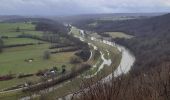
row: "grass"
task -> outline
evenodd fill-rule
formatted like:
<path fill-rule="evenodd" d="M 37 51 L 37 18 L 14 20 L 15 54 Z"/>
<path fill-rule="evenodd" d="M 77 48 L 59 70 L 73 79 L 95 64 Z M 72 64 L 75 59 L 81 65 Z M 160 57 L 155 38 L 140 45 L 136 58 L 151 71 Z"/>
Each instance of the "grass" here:
<path fill-rule="evenodd" d="M 16 86 L 22 84 L 24 84 L 26 82 L 32 82 L 36 83 L 41 80 L 40 77 L 33 76 L 33 77 L 24 78 L 20 79 L 16 79 L 18 78 L 12 80 L 6 81 L 4 81 L 0 82 L 0 90 L 3 89 L 8 88 L 10 86 L 11 87 L 12 86 Z"/>
<path fill-rule="evenodd" d="M 127 33 L 119 32 L 105 32 L 105 34 L 109 34 L 111 37 L 115 39 L 116 38 L 122 38 L 129 39 L 134 37 L 134 36 L 126 34 Z"/>
<path fill-rule="evenodd" d="M 89 24 L 90 27 L 96 27 L 98 24 L 97 20 L 96 22 L 92 23 Z"/>
<path fill-rule="evenodd" d="M 95 42 L 97 41 L 92 41 L 89 39 L 87 40 L 85 41 L 87 41 L 91 43 L 92 43 L 98 47 L 98 49 L 104 53 L 106 58 L 111 58 L 112 62 L 111 66 L 105 66 L 104 69 L 103 69 L 99 72 L 97 76 L 93 77 L 92 81 L 94 79 L 96 82 L 99 78 L 105 77 L 109 74 L 113 72 L 113 71 L 119 64 L 121 59 L 121 55 L 119 51 L 114 47 L 112 47 L 103 43 Z M 62 97 L 68 94 L 73 93 L 76 91 L 77 91 L 81 88 L 80 87 L 82 80 L 85 82 L 89 81 L 89 79 L 87 79 L 87 80 L 82 77 L 76 77 L 78 78 L 74 78 L 71 82 L 65 84 L 61 87 L 57 88 L 57 89 L 47 94 L 46 95 L 46 99 L 48 100 L 52 100 L 57 98 Z M 101 64 L 101 60 L 100 57 L 97 57 L 94 62 L 93 60 L 94 54 L 92 57 L 92 61 L 89 61 L 90 64 L 94 64 L 99 60 Z M 81 36 L 79 34 L 79 30 L 74 27 L 73 28 L 72 33 L 76 32 L 75 33 L 75 35 Z M 84 72 L 89 74 L 93 73 L 96 73 L 94 72 L 98 69 L 93 69 L 95 70 L 91 70 Z M 108 50 L 110 54 L 111 55 L 107 55 L 106 49 L 107 50 Z"/>
<path fill-rule="evenodd" d="M 47 50 L 48 44 L 44 44 L 42 45 L 38 45 L 22 47 L 7 49 L 1 54 L 0 55 L 0 74 L 3 75 L 10 73 L 16 74 L 23 73 L 35 73 L 39 70 L 42 70 L 51 68 L 55 66 L 59 68 L 63 65 L 66 65 L 67 70 L 70 70 L 73 65 L 72 65 L 69 63 L 70 59 L 74 54 L 74 52 L 60 53 L 51 55 L 51 58 L 48 60 L 44 60 L 42 57 L 44 51 Z M 23 78 L 25 79 L 15 79 L 8 81 L 4 81 L 0 82 L 0 89 L 7 88 L 11 86 L 13 86 L 26 82 L 27 78 Z M 23 61 L 26 59 L 29 59 L 32 58 L 35 60 L 31 63 Z M 34 77 L 31 77 L 30 80 L 38 80 Z M 8 84 L 9 83 L 11 84 Z"/>
<path fill-rule="evenodd" d="M 24 31 L 25 34 L 35 35 L 38 36 L 42 36 L 43 34 L 43 32 L 41 31 Z"/>
<path fill-rule="evenodd" d="M 38 40 L 27 38 L 6 38 L 8 39 L 3 39 L 4 45 L 9 45 L 20 44 L 33 43 L 43 42 Z"/>
<path fill-rule="evenodd" d="M 30 23 L 0 23 L 0 35 L 2 36 L 15 37 L 24 33 L 27 34 L 35 35 L 40 36 L 42 36 L 43 32 L 39 31 L 35 31 L 35 25 L 34 25 Z M 17 27 L 19 27 L 20 31 L 18 32 L 16 32 Z"/>
<path fill-rule="evenodd" d="M 60 65 L 69 63 L 69 60 L 70 58 L 73 54 L 73 52 L 62 53 L 51 55 L 51 58 L 48 60 L 44 60 L 42 56 L 43 56 L 44 51 L 49 50 L 47 49 L 49 45 L 47 44 L 43 44 L 41 45 L 34 45 L 30 46 L 22 47 L 13 48 L 5 49 L 3 53 L 0 54 L 0 66 L 1 70 L 0 71 L 1 75 L 4 74 L 6 74 L 10 72 L 15 73 L 34 73 L 41 69 L 44 69 L 49 68 L 55 66 L 60 66 Z M 30 63 L 23 61 L 26 59 L 34 59 L 34 61 Z"/>
<path fill-rule="evenodd" d="M 6 93 L 0 94 L 0 100 L 18 100 L 18 98 L 19 98 L 24 94 L 21 92 L 13 92 L 11 93 Z"/>
<path fill-rule="evenodd" d="M 46 44 L 36 45 L 21 47 L 11 48 L 5 49 L 3 53 L 0 54 L 0 72 L 2 75 L 10 72 L 15 74 L 20 73 L 34 73 L 41 69 L 44 69 L 49 68 L 55 66 L 59 67 L 64 64 L 67 66 L 67 70 L 70 70 L 73 65 L 69 64 L 70 57 L 74 55 L 74 52 L 60 53 L 51 55 L 51 58 L 48 60 L 43 60 L 42 57 L 44 51 L 48 50 L 49 45 L 47 42 Z M 114 67 L 115 68 L 119 64 L 121 57 L 121 56 L 117 49 L 113 47 L 108 46 L 108 45 L 88 40 L 90 42 L 94 44 L 104 53 L 106 58 L 111 58 L 113 62 L 111 66 L 107 66 L 99 73 L 100 77 L 103 77 L 111 73 L 112 73 Z M 82 81 L 85 79 L 81 77 L 77 77 L 73 79 L 68 83 L 62 83 L 63 85 L 62 87 L 58 87 L 56 90 L 51 92 L 46 95 L 47 99 L 48 100 L 54 99 L 54 98 L 63 96 L 78 90 Z M 39 78 L 35 77 L 31 77 L 29 78 L 25 78 L 20 80 L 16 79 L 8 81 L 0 82 L 0 89 L 15 85 L 21 84 L 28 80 L 32 81 L 39 80 Z M 14 100 L 10 98 L 17 98 L 17 100 L 20 95 L 25 95 L 21 93 L 17 93 L 11 94 L 10 93 L 6 95 L 4 100 Z M 34 26 L 28 26 L 30 25 L 29 23 L 27 28 L 24 24 L 23 26 L 23 30 L 30 30 L 25 32 L 30 32 L 30 34 L 37 34 L 35 33 L 37 32 L 34 33 Z M 9 24 L 5 25 L 9 27 L 11 29 L 4 29 L 4 31 L 12 30 L 13 28 L 13 32 L 16 27 L 15 25 L 10 26 Z M 72 33 L 79 35 L 79 29 L 73 28 L 72 29 Z M 21 42 L 18 40 L 9 40 L 5 42 L 9 44 L 13 41 L 16 43 Z M 33 62 L 29 63 L 24 61 L 26 59 L 31 59 L 29 58 L 34 58 Z M 22 40 L 22 42 L 34 42 L 34 40 Z M 98 61 L 97 60 L 95 61 L 90 61 L 89 63 L 93 64 Z M 21 34 L 21 32 L 17 33 L 14 32 L 15 35 L 12 34 L 11 36 L 14 36 L 18 34 Z M 106 50 L 108 50 L 110 54 L 110 56 L 108 56 Z M 0 93 L 0 99 L 4 97 Z M 38 31 L 37 35 L 41 35 L 41 31 L 40 34 Z M 21 23 L 19 24 L 15 24 L 18 25 L 22 25 Z M 96 79 L 99 76 L 95 76 Z M 89 80 L 84 80 L 87 81 Z M 56 87 L 58 86 L 57 84 Z"/>
<path fill-rule="evenodd" d="M 7 32 L 12 32 L 16 31 L 17 27 L 19 27 L 21 31 L 22 30 L 35 30 L 35 25 L 34 25 L 30 23 L 0 23 L 0 32 L 5 34 Z"/>
<path fill-rule="evenodd" d="M 103 53 L 105 58 L 108 59 L 110 58 L 112 61 L 112 62 L 111 66 L 107 67 L 111 70 L 107 72 L 107 74 L 112 72 L 114 68 L 115 69 L 117 67 L 120 62 L 121 56 L 120 52 L 114 47 L 107 45 L 106 44 L 94 41 L 93 41 L 89 39 L 88 41 L 92 43 L 97 46 L 99 50 Z M 98 76 L 103 77 L 103 74 L 99 73 L 101 74 Z M 105 50 L 109 50 L 108 51 L 107 53 L 107 51 Z M 109 55 L 110 54 L 109 56 L 108 53 L 109 51 Z M 100 64 L 99 62 L 99 64 L 98 67 Z M 104 71 L 103 69 L 102 71 Z"/>
<path fill-rule="evenodd" d="M 67 65 L 66 70 L 71 70 L 72 64 L 70 64 L 70 59 L 74 54 L 76 52 L 67 52 L 63 53 L 51 54 L 51 55 L 50 59 L 46 60 L 43 59 L 43 55 L 45 51 L 49 50 L 50 43 L 44 42 L 46 44 L 40 44 L 32 45 L 21 47 L 16 47 L 3 49 L 3 51 L 4 52 L 0 53 L 0 75 L 5 75 L 11 73 L 16 75 L 22 73 L 26 74 L 31 73 L 35 73 L 39 70 L 42 70 L 51 68 L 55 66 L 59 68 L 60 69 L 62 65 Z M 43 32 L 39 31 L 35 31 L 35 25 L 34 25 L 30 23 L 0 23 L 0 36 L 4 36 L 15 37 L 19 35 L 24 33 L 33 35 L 42 36 Z M 20 84 L 22 84 L 27 81 L 35 81 L 33 82 L 39 81 L 39 77 L 34 76 L 32 77 L 20 79 L 15 79 L 7 81 L 0 81 L 0 90 L 6 88 Z M 9 38 L 7 39 L 3 39 L 5 45 L 19 44 L 28 43 L 35 43 L 42 42 L 38 40 L 26 38 Z M 33 59 L 33 61 L 31 62 L 24 61 L 27 59 Z M 16 32 L 16 28 L 18 27 L 20 28 L 20 32 Z"/>
<path fill-rule="evenodd" d="M 71 31 L 74 35 L 79 36 L 80 36 L 80 30 L 75 27 L 72 27 Z"/>

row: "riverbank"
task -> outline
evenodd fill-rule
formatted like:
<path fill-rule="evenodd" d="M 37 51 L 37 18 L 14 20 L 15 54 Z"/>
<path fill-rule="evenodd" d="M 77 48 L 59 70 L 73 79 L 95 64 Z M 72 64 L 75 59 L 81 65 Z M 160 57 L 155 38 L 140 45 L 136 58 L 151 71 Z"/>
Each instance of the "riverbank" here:
<path fill-rule="evenodd" d="M 106 40 L 98 39 L 94 37 L 90 37 L 91 40 L 94 41 L 95 41 L 106 44 L 110 46 L 116 47 L 121 53 L 122 55 L 121 61 L 118 67 L 114 70 L 113 71 L 112 73 L 107 76 L 103 78 L 102 78 L 101 82 L 106 83 L 106 82 L 110 82 L 111 81 L 113 77 L 117 77 L 123 74 L 127 74 L 129 72 L 135 61 L 135 58 L 133 54 L 129 52 L 129 50 L 124 47 L 113 42 L 108 41 Z M 76 93 L 72 93 L 62 98 L 59 98 L 59 100 L 63 100 L 63 98 L 67 100 L 71 100 L 72 97 L 76 94 L 77 96 L 81 95 L 81 92 L 84 91 L 88 91 L 88 88 L 85 88 L 85 89 L 77 91 Z M 99 71 L 106 63 L 106 65 L 110 63 L 110 61 L 108 60 L 105 60 L 104 57 L 102 54 L 103 61 L 104 59 L 105 61 L 105 63 L 102 63 L 100 67 L 99 66 Z M 90 76 L 88 76 L 88 78 L 90 77 L 94 77 L 98 71 L 96 73 Z M 82 40 L 82 37 L 80 37 L 80 40 Z M 92 85 L 95 86 L 95 85 L 96 84 Z M 84 39 L 83 40 L 84 42 Z M 108 54 L 109 56 L 109 53 Z"/>

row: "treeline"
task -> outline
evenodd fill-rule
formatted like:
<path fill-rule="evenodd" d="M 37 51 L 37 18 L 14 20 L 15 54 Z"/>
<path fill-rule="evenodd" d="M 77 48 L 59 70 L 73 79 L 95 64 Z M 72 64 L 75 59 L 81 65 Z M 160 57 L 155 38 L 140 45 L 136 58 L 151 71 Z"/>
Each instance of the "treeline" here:
<path fill-rule="evenodd" d="M 48 48 L 50 49 L 61 48 L 71 46 L 75 46 L 72 44 L 50 44 L 52 45 Z"/>
<path fill-rule="evenodd" d="M 2 39 L 0 37 L 0 54 L 2 51 L 4 43 Z"/>
<path fill-rule="evenodd" d="M 75 25 L 84 29 L 99 32 L 97 33 L 104 32 L 119 32 L 124 32 L 132 35 L 139 36 L 147 36 L 149 34 L 157 34 L 168 33 L 170 30 L 170 23 L 167 22 L 170 22 L 169 16 L 170 18 L 170 14 L 168 14 L 164 15 L 155 17 L 139 19 L 135 19 L 119 21 L 99 20 L 84 20 L 73 23 Z M 92 27 L 89 25 L 92 23 L 96 23 L 98 24 Z"/>
<path fill-rule="evenodd" d="M 49 39 L 49 40 L 53 42 L 51 43 L 56 43 L 58 42 L 64 44 L 75 44 L 77 47 L 82 48 L 88 48 L 88 44 L 83 42 L 76 38 L 70 35 L 68 35 L 69 29 L 63 25 L 58 23 L 59 22 L 52 21 L 48 21 L 50 22 L 37 22 L 33 24 L 36 24 L 36 30 L 40 31 L 44 31 L 47 32 L 46 34 L 43 35 L 43 39 Z M 49 32 L 51 32 L 51 34 L 48 33 Z"/>
<path fill-rule="evenodd" d="M 2 46 L 2 48 L 6 48 L 19 47 L 27 46 L 32 45 L 36 45 L 36 43 L 22 43 L 24 44 L 19 44 L 7 45 Z"/>
<path fill-rule="evenodd" d="M 53 51 L 51 51 L 52 54 L 64 52 L 71 52 L 76 51 L 82 49 L 74 46 L 72 47 L 60 48 L 60 49 Z"/>
<path fill-rule="evenodd" d="M 39 31 L 50 31 L 54 33 L 55 33 L 62 35 L 67 34 L 68 33 L 68 29 L 63 25 L 57 22 L 53 21 L 44 21 L 46 22 L 42 21 L 38 21 L 40 22 L 35 22 L 32 24 L 36 24 L 36 25 L 35 29 Z"/>
<path fill-rule="evenodd" d="M 84 49 L 79 51 L 74 54 L 82 59 L 84 60 L 82 61 L 87 61 L 89 58 L 91 54 L 90 49 L 88 48 L 86 49 Z"/>
<path fill-rule="evenodd" d="M 60 76 L 56 78 L 55 78 L 51 81 L 47 81 L 40 83 L 36 85 L 32 85 L 26 88 L 25 87 L 23 91 L 25 92 L 29 92 L 33 93 L 37 91 L 43 90 L 50 87 L 63 82 L 72 78 L 73 78 L 81 73 L 85 70 L 89 69 L 91 66 L 87 64 L 82 64 L 79 66 L 74 68 L 73 67 L 71 71 Z"/>

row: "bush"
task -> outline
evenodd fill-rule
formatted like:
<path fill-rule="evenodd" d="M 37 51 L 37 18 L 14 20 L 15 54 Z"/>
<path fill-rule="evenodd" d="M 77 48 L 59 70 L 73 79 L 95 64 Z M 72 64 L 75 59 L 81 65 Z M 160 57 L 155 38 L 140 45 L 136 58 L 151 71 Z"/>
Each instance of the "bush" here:
<path fill-rule="evenodd" d="M 82 59 L 84 60 L 82 61 L 87 61 L 90 57 L 91 53 L 89 49 L 85 50 L 82 50 L 75 53 L 75 55 L 81 58 Z"/>
<path fill-rule="evenodd" d="M 75 47 L 71 47 L 69 48 L 62 48 L 58 50 L 50 52 L 52 53 L 52 54 L 64 52 L 71 52 L 79 50 L 79 48 Z"/>
<path fill-rule="evenodd" d="M 18 78 L 22 78 L 29 77 L 33 76 L 35 74 L 20 74 L 19 73 Z"/>
<path fill-rule="evenodd" d="M 36 74 L 36 76 L 42 76 L 49 70 L 47 69 L 43 70 L 39 70 Z"/>
<path fill-rule="evenodd" d="M 1 48 L 6 48 L 19 47 L 32 45 L 36 45 L 33 43 L 26 43 L 24 44 L 19 44 L 7 45 L 6 45 Z"/>
<path fill-rule="evenodd" d="M 16 30 L 16 32 L 20 32 L 20 27 L 17 27 Z"/>
<path fill-rule="evenodd" d="M 0 81 L 10 80 L 14 78 L 12 75 L 7 75 L 3 76 L 0 76 Z"/>
<path fill-rule="evenodd" d="M 74 46 L 70 44 L 53 44 L 48 48 L 50 49 L 61 48 L 70 46 Z"/>
<path fill-rule="evenodd" d="M 71 57 L 70 62 L 71 64 L 75 64 L 83 62 L 82 61 L 82 59 L 76 56 L 72 56 L 74 57 Z"/>
<path fill-rule="evenodd" d="M 43 55 L 43 59 L 46 60 L 50 59 L 50 52 L 49 51 L 45 51 Z"/>

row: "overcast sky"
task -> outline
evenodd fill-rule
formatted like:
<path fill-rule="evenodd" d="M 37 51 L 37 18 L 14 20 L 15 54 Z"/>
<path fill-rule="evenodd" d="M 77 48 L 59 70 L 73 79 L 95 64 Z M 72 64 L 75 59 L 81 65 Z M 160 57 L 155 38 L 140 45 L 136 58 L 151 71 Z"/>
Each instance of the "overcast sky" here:
<path fill-rule="evenodd" d="M 139 12 L 137 13 L 144 12 L 170 12 L 170 0 L 0 0 L 0 14 L 2 15 L 6 14 L 11 15 L 61 15 L 78 14 L 97 13 L 130 13 Z"/>

